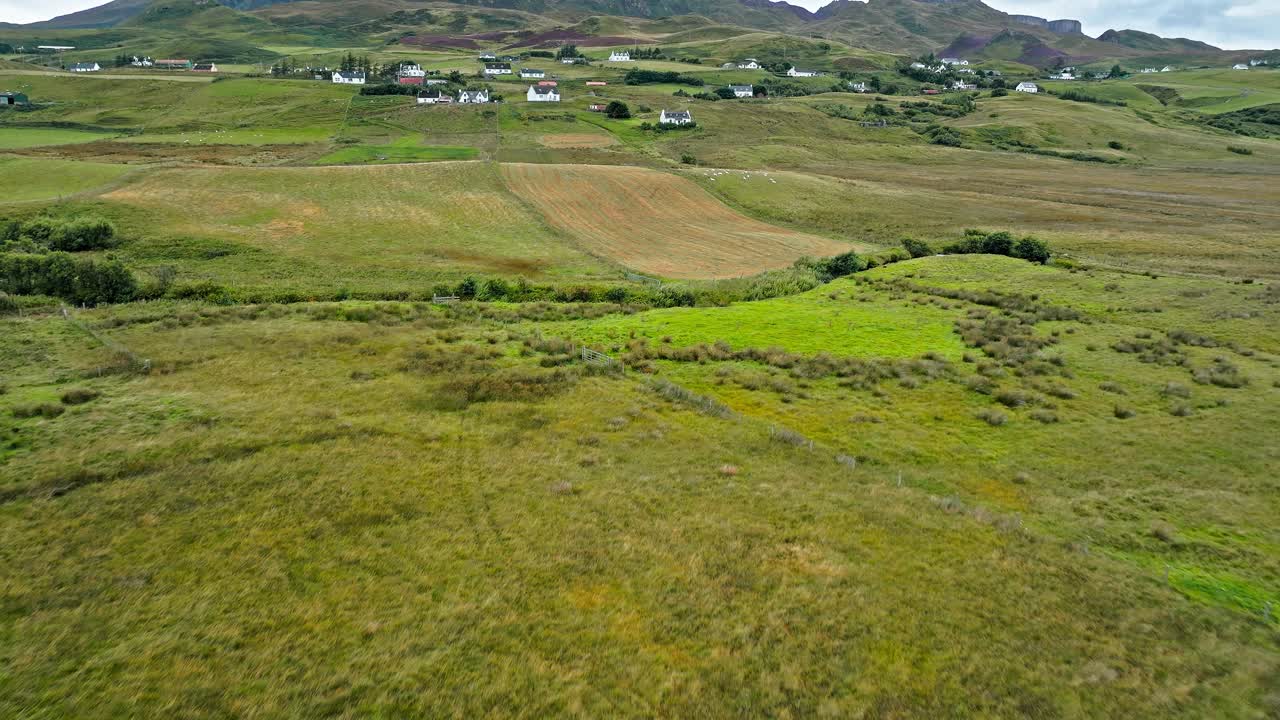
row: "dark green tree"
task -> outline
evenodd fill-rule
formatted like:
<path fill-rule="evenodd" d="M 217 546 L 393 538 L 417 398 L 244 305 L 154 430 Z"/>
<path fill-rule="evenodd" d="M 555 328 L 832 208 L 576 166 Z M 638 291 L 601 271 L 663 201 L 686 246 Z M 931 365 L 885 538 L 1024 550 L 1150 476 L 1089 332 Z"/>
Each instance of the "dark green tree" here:
<path fill-rule="evenodd" d="M 605 109 L 604 114 L 608 117 L 614 119 L 626 119 L 632 117 L 629 108 L 625 103 L 615 100 L 608 103 Z"/>

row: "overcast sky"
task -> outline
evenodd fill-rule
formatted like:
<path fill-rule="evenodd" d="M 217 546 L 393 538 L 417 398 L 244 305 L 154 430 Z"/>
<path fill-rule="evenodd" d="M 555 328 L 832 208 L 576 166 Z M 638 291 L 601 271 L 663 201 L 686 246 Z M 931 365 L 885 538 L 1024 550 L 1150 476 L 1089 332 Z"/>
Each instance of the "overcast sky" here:
<path fill-rule="evenodd" d="M 988 4 L 1006 12 L 1037 15 L 1049 19 L 1078 19 L 1084 23 L 1085 32 L 1095 36 L 1110 28 L 1143 30 L 1169 37 L 1188 37 L 1231 49 L 1256 48 L 1267 49 L 1280 48 L 1280 0 L 986 0 Z M 0 0 L 0 22 L 27 23 L 102 4 L 106 0 L 45 0 L 37 3 L 30 0 Z M 828 0 L 789 0 L 815 10 Z"/>

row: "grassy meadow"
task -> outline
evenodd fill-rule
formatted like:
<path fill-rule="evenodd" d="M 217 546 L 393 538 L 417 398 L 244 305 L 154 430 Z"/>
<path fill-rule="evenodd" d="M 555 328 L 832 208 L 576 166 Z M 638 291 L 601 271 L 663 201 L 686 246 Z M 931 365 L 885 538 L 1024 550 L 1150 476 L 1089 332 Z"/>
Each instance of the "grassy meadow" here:
<path fill-rule="evenodd" d="M 530 60 L 560 81 L 562 104 L 526 103 L 524 81 L 478 79 L 475 52 L 398 43 L 410 21 L 440 33 L 554 25 L 516 11 L 416 14 L 379 30 L 377 50 L 353 46 L 356 28 L 319 34 L 308 24 L 323 4 L 294 2 L 243 16 L 256 47 L 332 65 L 341 51 L 411 59 L 491 85 L 502 104 L 435 107 L 322 82 L 255 77 L 247 56 L 217 80 L 131 71 L 82 78 L 0 61 L 0 86 L 31 94 L 35 109 L 0 113 L 0 718 L 408 717 L 1269 718 L 1280 713 L 1280 201 L 1280 143 L 1207 127 L 1203 115 L 1280 102 L 1279 72 L 1184 71 L 1080 85 L 1111 104 L 979 92 L 972 108 L 919 97 L 829 92 L 833 77 L 805 81 L 818 94 L 725 102 L 673 95 L 766 78 L 716 63 L 786 47 L 801 66 L 890 68 L 892 55 L 688 18 L 593 20 L 593 32 L 649 38 L 706 64 L 642 61 L 642 67 L 696 74 L 706 85 L 623 85 L 624 67 Z M 1054 251 L 1046 265 L 998 255 L 934 255 L 969 228 L 1038 237 Z M 39 273 L 52 294 L 136 280 L 130 301 L 62 311 L 59 297 L 8 294 Z M 695 129 L 650 129 L 663 108 L 691 110 Z M 105 228 L 113 233 L 63 259 L 45 253 Z M 127 28 L 117 40 L 127 50 L 169 47 Z M 850 250 L 874 262 L 870 270 L 823 260 Z M 625 101 L 632 117 L 608 118 L 588 106 Z M 908 260 L 903 237 L 931 244 Z M 895 125 L 863 127 L 876 111 Z"/>

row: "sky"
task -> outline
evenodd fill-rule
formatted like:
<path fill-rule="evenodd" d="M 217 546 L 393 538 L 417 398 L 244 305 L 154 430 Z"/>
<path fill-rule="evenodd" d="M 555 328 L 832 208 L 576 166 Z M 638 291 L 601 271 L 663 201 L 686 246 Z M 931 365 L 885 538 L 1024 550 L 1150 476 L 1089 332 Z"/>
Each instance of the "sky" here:
<path fill-rule="evenodd" d="M 1230 49 L 1260 48 L 1267 49 L 1280 48 L 1280 0 L 986 0 L 987 4 L 1005 12 L 1035 15 L 1049 19 L 1075 19 L 1083 21 L 1085 33 L 1095 36 L 1108 29 L 1135 29 L 1170 37 L 1187 37 Z M 0 22 L 27 23 L 103 4 L 104 0 L 0 0 Z M 789 0 L 794 4 L 817 10 L 828 0 Z"/>

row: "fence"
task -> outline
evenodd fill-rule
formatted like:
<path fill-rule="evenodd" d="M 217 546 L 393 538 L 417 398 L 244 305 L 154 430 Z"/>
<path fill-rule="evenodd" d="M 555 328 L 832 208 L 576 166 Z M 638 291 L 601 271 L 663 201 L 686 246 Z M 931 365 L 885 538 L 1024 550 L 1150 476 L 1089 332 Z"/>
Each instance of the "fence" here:
<path fill-rule="evenodd" d="M 128 369 L 143 373 L 149 373 L 152 367 L 151 359 L 141 357 L 125 346 L 99 334 L 75 317 L 67 307 L 63 306 L 60 312 L 66 320 L 99 343 L 116 354 L 118 358 L 122 358 L 127 361 Z M 96 373 L 101 374 L 106 373 L 106 368 L 99 368 Z"/>
<path fill-rule="evenodd" d="M 444 296 L 434 295 L 432 301 L 434 304 L 452 304 L 460 301 L 460 296 Z"/>
<path fill-rule="evenodd" d="M 663 282 L 656 278 L 635 273 L 627 272 L 625 275 L 626 279 L 635 282 L 640 282 L 656 286 L 662 286 Z"/>

